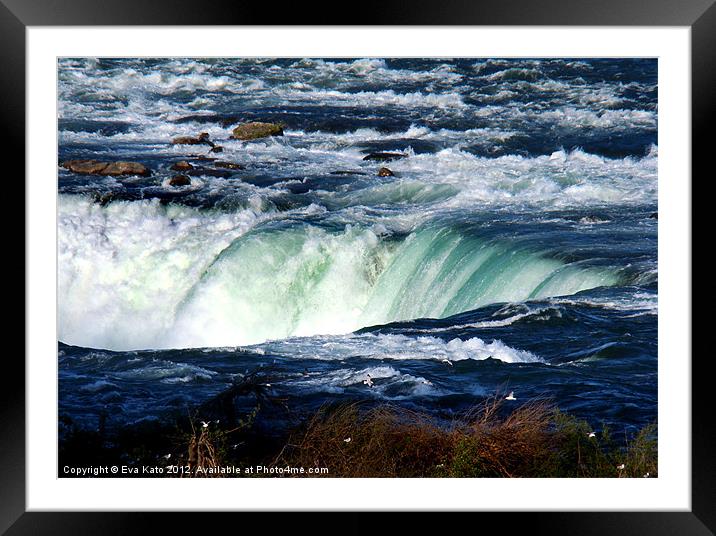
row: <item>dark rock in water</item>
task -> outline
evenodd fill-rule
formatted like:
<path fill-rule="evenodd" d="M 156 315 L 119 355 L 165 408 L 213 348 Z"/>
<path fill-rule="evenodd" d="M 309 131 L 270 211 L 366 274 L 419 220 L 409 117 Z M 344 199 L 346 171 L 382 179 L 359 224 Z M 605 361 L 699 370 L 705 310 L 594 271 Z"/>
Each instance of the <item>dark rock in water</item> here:
<path fill-rule="evenodd" d="M 333 171 L 332 170 L 331 175 L 369 175 L 366 173 L 361 171 L 341 170 L 336 170 L 338 171 Z"/>
<path fill-rule="evenodd" d="M 209 145 L 213 147 L 215 145 L 209 139 L 209 133 L 203 132 L 196 137 L 188 136 L 182 136 L 174 138 L 171 143 L 181 145 L 195 145 L 204 144 Z"/>
<path fill-rule="evenodd" d="M 362 159 L 365 161 L 390 161 L 405 158 L 408 156 L 401 153 L 379 152 L 377 153 L 370 153 Z"/>
<path fill-rule="evenodd" d="M 390 169 L 385 167 L 381 167 L 378 172 L 378 177 L 383 177 L 394 176 L 394 174 Z"/>
<path fill-rule="evenodd" d="M 92 201 L 103 207 L 106 206 L 115 201 L 136 201 L 144 198 L 144 194 L 141 192 L 123 189 L 121 190 L 98 192 L 94 192 L 92 195 Z"/>
<path fill-rule="evenodd" d="M 184 171 L 193 169 L 194 167 L 193 165 L 186 161 L 182 160 L 177 162 L 170 167 L 171 170 L 176 171 Z"/>
<path fill-rule="evenodd" d="M 234 127 L 231 138 L 245 141 L 272 136 L 283 136 L 283 129 L 280 125 L 273 123 L 251 122 Z"/>
<path fill-rule="evenodd" d="M 103 207 L 107 205 L 115 198 L 115 194 L 112 192 L 106 192 L 104 193 L 95 193 L 93 197 L 94 202 L 98 203 L 99 205 Z"/>
<path fill-rule="evenodd" d="M 236 163 L 225 161 L 215 161 L 213 164 L 214 166 L 219 168 L 239 170 L 243 169 L 245 168 L 241 165 Z"/>
<path fill-rule="evenodd" d="M 301 182 L 301 183 L 292 182 L 285 185 L 284 188 L 293 194 L 299 195 L 307 193 L 312 190 L 310 184 L 305 183 Z"/>
<path fill-rule="evenodd" d="M 83 174 L 95 174 L 99 175 L 106 168 L 108 164 L 107 162 L 101 162 L 94 160 L 72 160 L 63 162 L 60 166 L 73 172 Z"/>
<path fill-rule="evenodd" d="M 104 162 L 93 160 L 70 160 L 62 163 L 61 166 L 75 173 L 82 174 L 89 174 L 109 176 L 120 176 L 129 175 L 150 176 L 150 170 L 142 164 L 134 162 L 119 161 L 111 162 Z"/>
<path fill-rule="evenodd" d="M 224 151 L 223 147 L 219 146 L 213 146 L 210 150 L 211 153 L 220 153 Z"/>
<path fill-rule="evenodd" d="M 112 176 L 134 175 L 147 176 L 150 174 L 149 170 L 142 164 L 134 162 L 116 161 L 118 162 L 111 162 L 104 170 L 102 174 Z"/>
<path fill-rule="evenodd" d="M 648 217 L 651 219 L 657 219 L 658 221 L 658 212 L 654 212 Z"/>
<path fill-rule="evenodd" d="M 169 186 L 183 186 L 190 185 L 191 181 L 189 177 L 185 175 L 180 174 L 172 177 L 169 182 Z"/>

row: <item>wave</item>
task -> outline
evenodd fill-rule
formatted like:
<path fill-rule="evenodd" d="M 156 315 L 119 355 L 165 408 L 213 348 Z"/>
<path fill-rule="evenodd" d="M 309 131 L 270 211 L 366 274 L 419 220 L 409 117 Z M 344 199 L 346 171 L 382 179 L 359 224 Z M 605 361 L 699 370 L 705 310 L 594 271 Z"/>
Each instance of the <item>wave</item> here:
<path fill-rule="evenodd" d="M 580 206 L 605 203 L 617 204 L 641 203 L 656 200 L 658 155 L 655 146 L 648 155 L 642 158 L 610 159 L 579 150 L 569 151 L 560 150 L 548 155 L 531 158 L 513 155 L 494 158 L 479 157 L 456 148 L 449 148 L 430 154 L 418 154 L 392 164 L 391 169 L 406 176 L 412 172 L 421 177 L 431 177 L 431 185 L 451 185 L 459 191 L 447 204 L 457 207 L 481 205 L 547 205 L 555 207 Z"/>
<path fill-rule="evenodd" d="M 448 341 L 432 336 L 420 336 L 416 337 L 397 334 L 384 334 L 360 333 L 341 337 L 319 336 L 296 338 L 268 342 L 255 346 L 249 346 L 244 350 L 266 352 L 278 355 L 290 355 L 300 359 L 345 360 L 354 357 L 365 359 L 394 360 L 430 360 L 442 362 L 447 359 L 452 362 L 493 359 L 508 363 L 522 363 L 543 362 L 540 357 L 530 352 L 510 347 L 499 340 L 488 342 L 476 337 L 465 340 L 454 338 Z"/>
<path fill-rule="evenodd" d="M 618 284 L 617 270 L 561 260 L 556 253 L 509 240 L 488 240 L 453 226 L 417 228 L 405 238 L 383 236 L 378 230 L 349 224 L 334 230 L 305 223 L 272 220 L 272 215 L 247 209 L 229 215 L 149 202 L 115 203 L 103 208 L 77 196 L 61 196 L 59 216 L 59 337 L 64 343 L 108 349 L 171 348 L 244 345 L 294 336 L 348 333 L 365 326 L 424 317 L 442 318 L 489 304 L 567 295 L 595 287 Z"/>

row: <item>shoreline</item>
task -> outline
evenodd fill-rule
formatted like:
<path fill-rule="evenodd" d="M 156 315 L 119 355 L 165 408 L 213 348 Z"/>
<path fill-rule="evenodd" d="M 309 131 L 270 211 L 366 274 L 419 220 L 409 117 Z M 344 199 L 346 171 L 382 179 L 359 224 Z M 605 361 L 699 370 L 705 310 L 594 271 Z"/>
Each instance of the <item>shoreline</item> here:
<path fill-rule="evenodd" d="M 311 415 L 301 416 L 293 425 L 281 430 L 272 429 L 272 416 L 261 408 L 274 402 L 257 390 L 255 409 L 232 418 L 214 419 L 218 408 L 234 402 L 237 390 L 216 397 L 190 415 L 171 422 L 127 426 L 112 431 L 83 429 L 65 418 L 65 432 L 59 444 L 58 478 L 172 478 L 217 477 L 462 478 L 581 478 L 638 478 L 658 476 L 657 427 L 653 423 L 628 437 L 605 426 L 596 431 L 585 421 L 560 411 L 551 401 L 536 399 L 515 403 L 497 394 L 454 418 L 451 422 L 439 422 L 434 416 L 399 405 L 361 401 L 326 404 Z"/>

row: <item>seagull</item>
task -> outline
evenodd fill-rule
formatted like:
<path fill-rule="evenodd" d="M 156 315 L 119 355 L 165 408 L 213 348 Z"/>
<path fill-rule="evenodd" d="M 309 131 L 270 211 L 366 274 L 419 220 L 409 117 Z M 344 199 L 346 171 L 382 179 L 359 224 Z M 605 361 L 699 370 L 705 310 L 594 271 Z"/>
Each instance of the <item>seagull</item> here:
<path fill-rule="evenodd" d="M 623 463 L 617 466 L 618 471 L 619 470 L 621 470 L 625 469 L 625 464 Z"/>
<path fill-rule="evenodd" d="M 345 438 L 343 441 L 346 443 L 350 443 L 351 441 L 351 437 L 347 437 L 349 438 Z"/>
<path fill-rule="evenodd" d="M 207 428 L 209 427 L 209 423 L 202 420 L 201 422 L 202 424 L 202 428 Z"/>
<path fill-rule="evenodd" d="M 648 472 L 642 476 L 644 477 L 642 478 L 648 478 L 650 477 L 650 473 Z"/>
<path fill-rule="evenodd" d="M 448 359 L 446 358 L 441 361 L 442 362 L 448 364 L 449 366 L 453 366 L 453 363 Z"/>
<path fill-rule="evenodd" d="M 171 453 L 167 454 L 161 457 L 167 460 L 171 458 Z"/>
<path fill-rule="evenodd" d="M 513 401 L 517 399 L 514 396 L 514 391 L 511 391 L 507 397 L 505 397 L 505 400 L 508 400 Z"/>
<path fill-rule="evenodd" d="M 596 436 L 595 432 L 590 432 L 588 435 L 589 438 L 592 438 Z"/>
<path fill-rule="evenodd" d="M 373 382 L 371 378 L 370 374 L 367 374 L 367 379 L 364 380 L 363 383 L 364 384 L 370 387 L 373 387 Z"/>

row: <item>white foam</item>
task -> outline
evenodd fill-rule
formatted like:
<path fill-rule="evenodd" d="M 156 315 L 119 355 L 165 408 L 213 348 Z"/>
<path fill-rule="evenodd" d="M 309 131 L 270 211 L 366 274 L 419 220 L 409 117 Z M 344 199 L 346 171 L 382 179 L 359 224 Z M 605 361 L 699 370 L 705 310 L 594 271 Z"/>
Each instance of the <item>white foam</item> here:
<path fill-rule="evenodd" d="M 447 341 L 431 336 L 410 337 L 397 334 L 353 334 L 340 337 L 320 336 L 287 339 L 280 341 L 273 341 L 252 347 L 248 349 L 260 348 L 270 353 L 281 354 L 285 353 L 302 359 L 339 360 L 347 360 L 355 357 L 386 360 L 432 360 L 440 362 L 446 359 L 451 361 L 495 359 L 508 363 L 542 362 L 542 359 L 530 352 L 509 347 L 498 339 L 488 343 L 478 338 L 463 340 L 457 338 Z"/>
<path fill-rule="evenodd" d="M 58 209 L 58 321 L 59 337 L 63 342 L 91 347 L 132 349 L 156 347 L 163 330 L 172 325 L 175 310 L 185 294 L 219 252 L 265 217 L 249 209 L 230 214 L 200 212 L 186 207 L 160 205 L 158 201 L 116 202 L 102 208 L 85 197 L 60 195 Z"/>

